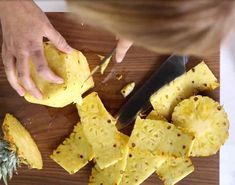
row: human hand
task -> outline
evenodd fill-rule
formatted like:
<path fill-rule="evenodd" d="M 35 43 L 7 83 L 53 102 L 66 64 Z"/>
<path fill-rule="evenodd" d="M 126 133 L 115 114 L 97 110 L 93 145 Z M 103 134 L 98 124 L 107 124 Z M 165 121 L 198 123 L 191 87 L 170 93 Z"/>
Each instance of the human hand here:
<path fill-rule="evenodd" d="M 25 92 L 27 91 L 32 94 L 35 98 L 42 99 L 42 95 L 30 77 L 29 64 L 29 59 L 31 58 L 40 76 L 52 83 L 60 84 L 63 83 L 63 79 L 54 74 L 48 66 L 47 62 L 44 55 L 43 44 L 43 37 L 48 38 L 57 48 L 63 52 L 67 53 L 72 51 L 72 49 L 67 43 L 63 37 L 55 29 L 51 24 L 46 16 L 36 5 L 33 1 L 22 1 L 14 0 L 10 1 L 6 0 L 0 2 L 0 14 L 2 29 L 3 38 L 2 51 L 2 57 L 5 70 L 7 78 L 11 86 L 17 91 L 20 96 L 24 96 Z"/>
<path fill-rule="evenodd" d="M 131 41 L 124 39 L 120 39 L 118 42 L 116 50 L 116 61 L 119 63 L 121 63 L 123 60 L 127 52 L 132 45 L 133 43 Z"/>

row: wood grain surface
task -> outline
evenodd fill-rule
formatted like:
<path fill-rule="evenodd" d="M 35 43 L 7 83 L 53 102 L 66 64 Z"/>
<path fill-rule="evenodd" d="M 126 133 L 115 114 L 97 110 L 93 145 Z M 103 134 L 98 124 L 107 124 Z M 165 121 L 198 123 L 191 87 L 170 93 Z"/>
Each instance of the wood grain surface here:
<path fill-rule="evenodd" d="M 24 125 L 30 132 L 37 143 L 43 157 L 44 165 L 43 170 L 31 170 L 23 165 L 18 171 L 18 175 L 15 175 L 9 185 L 83 185 L 87 184 L 92 164 L 88 165 L 74 175 L 70 175 L 52 160 L 49 157 L 52 152 L 69 134 L 78 120 L 78 116 L 77 111 L 74 105 L 70 105 L 66 107 L 58 109 L 32 104 L 28 103 L 22 98 L 18 96 L 8 83 L 6 79 L 2 62 L 0 62 L 0 117 L 2 122 L 4 115 L 8 112 L 14 114 Z M 112 114 L 116 113 L 122 104 L 126 101 L 120 94 L 120 90 L 127 82 L 135 81 L 137 85 L 137 89 L 150 75 L 154 71 L 158 69 L 160 65 L 167 57 L 143 49 L 138 47 L 132 47 L 128 53 L 123 63 L 117 64 L 113 61 L 106 70 L 105 75 L 95 74 L 94 79 L 97 85 L 92 90 L 98 92 L 106 107 Z M 71 46 L 82 51 L 88 59 L 91 68 L 98 64 L 99 60 L 97 54 L 104 54 L 109 51 L 116 43 L 115 37 L 105 31 L 81 25 L 68 18 L 67 14 L 63 13 L 50 13 L 48 16 L 54 26 L 66 39 Z M 179 183 L 179 185 L 219 185 L 219 155 L 201 158 L 192 158 L 195 168 L 195 172 Z M 219 79 L 219 54 L 202 57 Z M 164 184 L 158 179 L 156 174 L 154 174 L 142 184 L 147 185 L 159 185 Z M 196 65 L 202 59 L 196 58 L 191 58 L 188 67 Z M 209 94 L 209 95 L 219 101 L 219 89 Z M 115 78 L 116 74 L 123 74 L 123 79 L 119 81 Z"/>

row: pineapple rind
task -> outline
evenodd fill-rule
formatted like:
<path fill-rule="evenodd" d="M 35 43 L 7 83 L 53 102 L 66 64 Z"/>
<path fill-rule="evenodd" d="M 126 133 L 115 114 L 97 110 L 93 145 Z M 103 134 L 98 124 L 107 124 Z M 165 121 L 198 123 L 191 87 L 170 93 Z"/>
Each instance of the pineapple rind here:
<path fill-rule="evenodd" d="M 43 165 L 41 154 L 36 144 L 32 138 L 30 134 L 23 126 L 14 116 L 10 114 L 6 114 L 2 127 L 2 129 L 4 133 L 4 138 L 10 145 L 12 150 L 16 151 L 16 152 L 18 156 L 21 160 L 21 162 L 25 162 L 29 167 L 38 169 L 42 169 Z"/>

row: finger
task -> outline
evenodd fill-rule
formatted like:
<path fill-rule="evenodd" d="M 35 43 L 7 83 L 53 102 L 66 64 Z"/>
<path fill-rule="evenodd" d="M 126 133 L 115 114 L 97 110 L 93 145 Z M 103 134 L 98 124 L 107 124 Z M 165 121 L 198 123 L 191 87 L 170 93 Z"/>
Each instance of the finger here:
<path fill-rule="evenodd" d="M 15 91 L 16 89 L 16 91 L 20 96 L 24 96 L 25 94 L 25 90 L 23 88 L 18 82 L 16 71 L 15 67 L 14 58 L 13 56 L 3 56 L 2 59 L 3 57 L 5 71 L 7 78 L 10 84 Z"/>
<path fill-rule="evenodd" d="M 33 63 L 34 63 L 37 71 L 40 76 L 45 79 L 49 81 L 50 82 L 58 84 L 62 84 L 64 81 L 63 79 L 59 77 L 51 71 L 51 70 L 48 66 L 47 62 L 45 58 L 44 53 L 42 49 L 38 49 L 40 50 L 33 51 L 31 55 Z"/>
<path fill-rule="evenodd" d="M 57 48 L 58 49 L 63 52 L 68 53 L 72 52 L 73 49 L 70 47 L 62 35 L 52 27 L 53 28 L 48 29 L 47 34 L 46 32 L 46 36 Z"/>
<path fill-rule="evenodd" d="M 122 62 L 122 61 L 124 58 L 129 48 L 131 47 L 132 43 L 133 42 L 126 40 L 122 40 L 122 39 L 118 41 L 116 52 L 116 60 L 118 63 Z"/>
<path fill-rule="evenodd" d="M 30 77 L 29 68 L 28 57 L 27 55 L 23 55 L 18 57 L 17 58 L 16 66 L 18 74 L 18 77 L 25 89 L 32 94 L 35 98 L 40 99 L 42 98 L 42 94 L 41 93 L 36 87 L 34 83 Z"/>

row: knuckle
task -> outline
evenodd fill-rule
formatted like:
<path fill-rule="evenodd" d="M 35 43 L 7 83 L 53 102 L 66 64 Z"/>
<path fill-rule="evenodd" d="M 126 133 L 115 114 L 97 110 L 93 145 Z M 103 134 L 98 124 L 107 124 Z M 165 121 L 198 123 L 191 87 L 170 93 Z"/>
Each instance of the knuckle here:
<path fill-rule="evenodd" d="M 41 73 L 45 72 L 47 68 L 46 65 L 42 64 L 41 64 L 37 65 L 36 69 L 37 67 L 37 72 L 40 73 Z"/>

